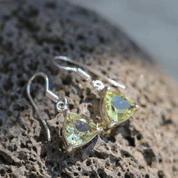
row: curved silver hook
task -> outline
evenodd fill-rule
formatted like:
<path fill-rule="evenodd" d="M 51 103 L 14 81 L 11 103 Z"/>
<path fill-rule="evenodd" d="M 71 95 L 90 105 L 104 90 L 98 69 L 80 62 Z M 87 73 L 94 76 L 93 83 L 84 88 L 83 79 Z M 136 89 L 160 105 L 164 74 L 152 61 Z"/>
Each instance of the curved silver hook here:
<path fill-rule="evenodd" d="M 60 68 L 63 69 L 70 71 L 76 72 L 87 80 L 90 81 L 92 81 L 92 77 L 90 75 L 80 68 L 79 68 L 64 66 L 59 65 L 56 61 L 57 59 L 60 60 L 61 60 L 72 63 L 73 64 L 77 65 L 83 68 L 85 68 L 90 71 L 94 74 L 106 80 L 107 81 L 108 81 L 112 84 L 117 87 L 119 87 L 123 89 L 125 89 L 125 86 L 105 76 L 91 68 L 78 62 L 74 61 L 71 59 L 65 56 L 57 56 L 53 58 L 53 63 Z"/>
<path fill-rule="evenodd" d="M 32 76 L 28 82 L 27 87 L 27 93 L 28 97 L 36 111 L 39 116 L 40 119 L 42 123 L 46 130 L 47 134 L 48 141 L 51 141 L 51 137 L 49 127 L 48 128 L 47 124 L 44 119 L 43 120 L 40 112 L 39 109 L 32 98 L 30 93 L 30 89 L 32 81 L 36 78 L 34 77 L 41 76 L 45 79 L 46 87 L 46 96 L 47 96 L 52 100 L 55 102 L 57 102 L 59 100 L 58 96 L 53 93 L 49 90 L 49 81 L 47 75 L 41 72 L 39 72 Z"/>

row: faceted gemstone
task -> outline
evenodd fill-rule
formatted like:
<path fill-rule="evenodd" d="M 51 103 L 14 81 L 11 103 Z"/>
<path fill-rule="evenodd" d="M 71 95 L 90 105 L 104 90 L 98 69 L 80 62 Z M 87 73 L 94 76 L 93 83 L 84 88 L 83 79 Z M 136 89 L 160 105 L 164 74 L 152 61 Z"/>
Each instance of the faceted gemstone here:
<path fill-rule="evenodd" d="M 73 144 L 73 146 L 74 148 L 82 145 L 86 143 L 92 139 L 97 133 L 97 126 L 91 121 L 93 120 L 88 119 L 85 117 L 78 114 L 75 114 L 71 113 L 67 115 L 65 123 L 65 134 L 66 140 L 68 144 Z"/>
<path fill-rule="evenodd" d="M 131 100 L 127 97 L 118 92 L 111 91 L 107 91 L 104 98 L 104 107 L 107 115 L 110 121 L 113 121 L 117 123 L 123 122 L 125 120 L 130 116 L 132 115 L 136 108 L 135 104 L 133 104 Z"/>

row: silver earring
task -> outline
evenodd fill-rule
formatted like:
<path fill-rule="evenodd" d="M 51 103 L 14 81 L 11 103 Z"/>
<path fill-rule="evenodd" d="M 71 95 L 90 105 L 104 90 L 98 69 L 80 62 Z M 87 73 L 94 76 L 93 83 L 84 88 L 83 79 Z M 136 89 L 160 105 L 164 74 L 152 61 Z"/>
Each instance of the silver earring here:
<path fill-rule="evenodd" d="M 58 112 L 62 112 L 64 116 L 65 119 L 63 125 L 63 134 L 64 148 L 69 152 L 76 148 L 77 148 L 81 147 L 85 145 L 90 141 L 98 134 L 102 132 L 103 130 L 102 128 L 97 126 L 91 119 L 83 115 L 72 113 L 68 110 L 67 102 L 67 98 L 64 98 L 66 97 L 60 99 L 57 95 L 49 90 L 49 81 L 47 75 L 41 72 L 39 72 L 32 76 L 28 83 L 27 88 L 27 94 L 32 104 L 37 112 L 39 116 L 41 121 L 46 129 L 48 141 L 51 141 L 51 137 L 49 128 L 46 123 L 45 120 L 43 120 L 39 110 L 37 106 L 31 96 L 30 91 L 31 84 L 34 79 L 38 76 L 42 76 L 45 79 L 46 83 L 46 96 L 56 103 L 56 108 Z"/>
<path fill-rule="evenodd" d="M 137 107 L 138 109 L 138 105 L 134 104 L 128 97 L 118 92 L 111 91 L 111 87 L 105 87 L 103 83 L 99 80 L 94 81 L 90 75 L 80 68 L 70 67 L 66 66 L 62 66 L 57 63 L 56 60 L 60 60 L 68 62 L 76 65 L 86 69 L 98 76 L 109 82 L 113 85 L 120 88 L 125 89 L 125 86 L 101 74 L 89 67 L 78 62 L 74 61 L 69 58 L 65 56 L 57 56 L 53 58 L 53 63 L 60 68 L 65 70 L 72 71 L 77 73 L 83 77 L 88 81 L 89 81 L 93 88 L 99 92 L 100 96 L 100 113 L 103 120 L 101 124 L 102 128 L 106 130 L 110 129 L 127 120 L 134 112 Z"/>

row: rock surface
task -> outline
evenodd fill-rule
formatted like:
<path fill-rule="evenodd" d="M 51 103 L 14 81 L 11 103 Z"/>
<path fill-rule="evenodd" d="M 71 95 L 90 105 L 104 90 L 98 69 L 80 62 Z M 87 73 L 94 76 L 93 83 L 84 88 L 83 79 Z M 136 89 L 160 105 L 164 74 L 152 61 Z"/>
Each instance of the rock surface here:
<path fill-rule="evenodd" d="M 66 1 L 25 0 L 21 1 L 14 1 L 0 2 L 0 125 L 0 177 L 15 178 L 38 178 L 47 177 L 60 178 L 94 177 L 105 178 L 117 177 L 130 178 L 138 177 L 143 178 L 168 178 L 178 177 L 178 102 L 177 98 L 178 92 L 172 81 L 156 64 L 150 57 L 143 52 L 122 32 L 94 13 L 70 4 Z M 62 146 L 62 125 L 64 120 L 61 114 L 57 113 L 54 103 L 44 96 L 45 89 L 43 78 L 38 78 L 33 83 L 32 94 L 49 126 L 52 136 L 52 142 L 47 142 L 46 133 L 39 119 L 26 94 L 26 85 L 30 77 L 38 71 L 44 72 L 49 76 L 51 90 L 57 93 L 60 97 L 64 96 L 68 97 L 69 109 L 73 112 L 84 113 L 94 119 L 94 123 L 101 122 L 99 111 L 99 97 L 89 84 L 79 76 L 56 68 L 50 60 L 57 55 L 65 55 L 89 65 L 109 77 L 127 86 L 125 90 L 112 87 L 112 89 L 128 96 L 133 102 L 138 104 L 139 108 L 128 121 L 113 129 L 110 135 L 105 136 L 101 134 L 84 147 L 70 154 L 64 153 Z"/>

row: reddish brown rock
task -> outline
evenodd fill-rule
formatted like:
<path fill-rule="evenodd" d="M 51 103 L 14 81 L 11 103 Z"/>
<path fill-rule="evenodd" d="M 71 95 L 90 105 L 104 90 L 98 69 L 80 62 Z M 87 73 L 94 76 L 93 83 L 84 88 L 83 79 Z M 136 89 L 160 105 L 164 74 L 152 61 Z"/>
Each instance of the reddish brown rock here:
<path fill-rule="evenodd" d="M 27 0 L 23 1 L 14 1 L 0 2 L 0 125 L 0 177 L 29 178 L 51 177 L 55 178 L 84 177 L 117 178 L 115 177 L 132 178 L 136 177 L 145 178 L 174 178 L 178 177 L 178 102 L 177 98 L 178 92 L 173 80 L 163 72 L 153 60 L 141 50 L 122 32 L 111 25 L 93 12 L 71 5 L 67 1 Z M 112 87 L 112 89 L 126 95 L 134 102 L 138 104 L 139 108 L 128 121 L 113 129 L 110 135 L 97 137 L 87 145 L 71 154 L 64 153 L 62 146 L 62 125 L 64 118 L 56 111 L 54 103 L 44 96 L 45 89 L 43 79 L 39 78 L 33 84 L 32 94 L 47 122 L 51 131 L 52 141 L 47 143 L 46 134 L 39 119 L 26 94 L 26 85 L 30 77 L 37 72 L 41 71 L 46 73 L 50 80 L 50 88 L 60 96 L 64 96 L 68 98 L 70 111 L 80 113 L 85 112 L 96 122 L 100 122 L 99 107 L 99 97 L 93 90 L 90 85 L 79 76 L 56 68 L 50 60 L 56 55 L 65 55 L 88 65 L 109 77 L 127 86 L 125 90 Z"/>

